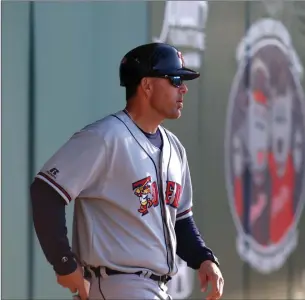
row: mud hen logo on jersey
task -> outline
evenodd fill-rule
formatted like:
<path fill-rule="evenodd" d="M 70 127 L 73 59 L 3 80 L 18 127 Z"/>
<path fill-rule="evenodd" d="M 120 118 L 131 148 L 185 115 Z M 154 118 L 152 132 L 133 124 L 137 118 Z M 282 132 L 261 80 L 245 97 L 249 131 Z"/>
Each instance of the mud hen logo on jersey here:
<path fill-rule="evenodd" d="M 138 198 L 140 202 L 140 207 L 138 210 L 142 215 L 143 216 L 149 213 L 148 208 L 154 206 L 154 207 L 158 206 L 159 202 L 158 195 L 158 191 L 156 182 L 152 182 L 151 178 L 150 176 L 133 183 L 132 186 L 134 193 Z"/>
<path fill-rule="evenodd" d="M 288 31 L 281 22 L 270 19 L 262 19 L 253 24 L 237 49 L 238 70 L 232 85 L 229 101 L 227 119 L 225 148 L 226 174 L 226 181 L 232 213 L 238 233 L 237 242 L 237 250 L 241 258 L 261 273 L 269 273 L 282 267 L 286 260 L 296 247 L 298 242 L 297 226 L 304 204 L 305 138 L 305 99 L 300 80 L 302 76 L 303 69 L 296 52 L 292 47 L 291 39 Z"/>
<path fill-rule="evenodd" d="M 140 207 L 137 211 L 143 216 L 149 213 L 149 208 L 153 207 L 157 207 L 159 204 L 159 194 L 158 187 L 156 181 L 152 182 L 151 176 L 147 177 L 133 183 L 132 186 L 134 193 L 138 198 L 140 202 Z M 181 195 L 181 185 L 172 181 L 167 181 L 165 196 L 165 203 L 176 209 L 178 208 Z"/>

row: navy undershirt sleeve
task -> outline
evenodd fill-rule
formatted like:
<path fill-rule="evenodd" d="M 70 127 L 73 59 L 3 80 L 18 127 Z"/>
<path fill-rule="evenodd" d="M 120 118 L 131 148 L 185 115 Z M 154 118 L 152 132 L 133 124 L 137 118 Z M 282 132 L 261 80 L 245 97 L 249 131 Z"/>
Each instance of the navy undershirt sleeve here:
<path fill-rule="evenodd" d="M 179 257 L 185 261 L 190 268 L 197 270 L 200 266 L 203 261 L 210 260 L 214 262 L 218 265 L 218 261 L 211 249 L 207 247 L 198 229 L 192 216 L 177 221 L 175 225 L 175 231 L 177 239 L 177 250 L 176 252 Z"/>
<path fill-rule="evenodd" d="M 75 271 L 77 267 L 76 261 L 70 247 L 67 235 L 67 232 L 65 210 L 66 202 L 54 189 L 45 182 L 36 178 L 30 187 L 33 221 L 35 230 L 42 249 L 48 262 L 52 265 L 56 273 L 60 275 L 66 275 Z"/>

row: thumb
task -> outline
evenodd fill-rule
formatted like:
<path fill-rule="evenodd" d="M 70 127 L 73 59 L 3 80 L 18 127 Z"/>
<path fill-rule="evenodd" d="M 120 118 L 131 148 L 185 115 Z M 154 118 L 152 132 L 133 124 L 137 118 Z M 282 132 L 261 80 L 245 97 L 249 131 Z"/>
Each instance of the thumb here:
<path fill-rule="evenodd" d="M 78 289 L 78 293 L 81 300 L 88 300 L 89 297 L 88 292 L 85 286 L 84 282 L 83 280 Z"/>
<path fill-rule="evenodd" d="M 69 289 L 71 292 L 73 294 L 77 292 L 77 288 L 69 288 Z"/>

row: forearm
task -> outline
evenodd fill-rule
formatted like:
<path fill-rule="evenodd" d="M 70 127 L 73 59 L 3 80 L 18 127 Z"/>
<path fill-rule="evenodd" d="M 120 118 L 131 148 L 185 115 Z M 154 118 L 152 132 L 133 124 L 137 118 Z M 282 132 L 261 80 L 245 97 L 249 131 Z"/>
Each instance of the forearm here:
<path fill-rule="evenodd" d="M 216 258 L 211 250 L 206 245 L 194 221 L 193 217 L 190 217 L 183 219 L 176 222 L 175 229 L 177 240 L 177 255 L 186 262 L 189 267 L 194 269 L 198 269 L 203 261 L 209 260 L 213 261 L 218 264 L 217 258 Z"/>
<path fill-rule="evenodd" d="M 60 275 L 64 275 L 72 273 L 77 267 L 77 265 L 70 247 L 67 235 L 66 219 L 65 214 L 65 201 L 55 190 L 46 183 L 39 179 L 35 179 L 30 188 L 32 204 L 33 221 L 35 230 L 42 249 L 48 262 L 52 265 L 56 273 Z"/>

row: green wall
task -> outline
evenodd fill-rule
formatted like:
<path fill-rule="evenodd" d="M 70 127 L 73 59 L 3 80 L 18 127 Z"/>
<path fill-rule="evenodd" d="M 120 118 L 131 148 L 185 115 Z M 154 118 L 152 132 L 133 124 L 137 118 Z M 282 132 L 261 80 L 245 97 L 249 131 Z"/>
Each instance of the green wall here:
<path fill-rule="evenodd" d="M 27 186 L 27 148 L 28 134 L 27 130 L 28 92 L 28 40 L 29 6 L 26 2 L 16 4 L 7 2 L 2 8 L 2 51 L 1 55 L 2 69 L 2 160 L 2 262 L 2 297 L 7 299 L 9 298 L 20 299 L 26 297 L 27 287 L 27 260 L 28 256 L 27 247 L 27 195 L 28 191 Z M 17 279 L 22 277 L 22 281 Z"/>
<path fill-rule="evenodd" d="M 74 132 L 86 124 L 102 117 L 108 113 L 120 109 L 124 103 L 124 90 L 119 87 L 118 68 L 120 60 L 127 50 L 147 40 L 147 11 L 145 3 L 124 1 L 124 3 L 118 2 L 34 2 L 35 39 L 35 77 L 36 111 L 35 146 L 36 154 L 34 165 L 36 173 L 48 157 Z M 2 4 L 2 33 L 3 91 L 2 95 L 3 123 L 2 131 L 3 141 L 3 195 L 2 199 L 3 217 L 3 246 L 2 250 L 3 272 L 2 296 L 6 299 L 27 299 L 28 256 L 27 221 L 28 170 L 27 148 L 28 134 L 27 130 L 28 118 L 28 60 L 29 2 L 6 2 Z M 57 299 L 70 298 L 70 293 L 58 286 L 52 269 L 45 259 L 35 236 L 34 255 L 34 266 L 29 266 L 34 279 L 34 299 Z M 72 211 L 74 206 L 70 205 L 67 210 L 68 229 L 71 235 Z"/>

